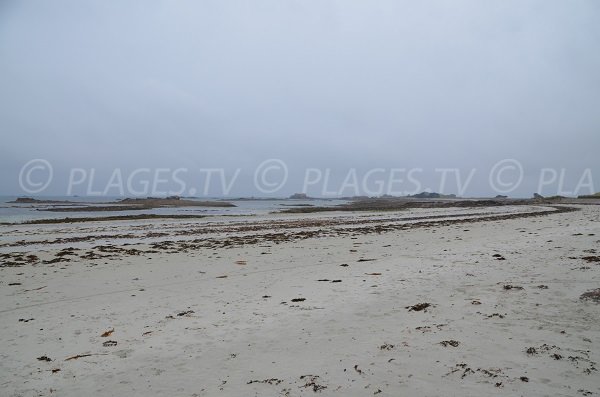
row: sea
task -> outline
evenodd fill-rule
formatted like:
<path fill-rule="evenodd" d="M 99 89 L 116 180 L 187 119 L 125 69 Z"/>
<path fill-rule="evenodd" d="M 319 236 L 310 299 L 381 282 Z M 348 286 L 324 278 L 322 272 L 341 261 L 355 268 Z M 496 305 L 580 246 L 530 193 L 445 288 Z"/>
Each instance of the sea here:
<path fill-rule="evenodd" d="M 13 203 L 19 196 L 0 196 L 0 223 L 12 223 L 16 224 L 34 220 L 72 218 L 121 216 L 145 214 L 178 215 L 253 215 L 266 214 L 300 206 L 333 206 L 347 202 L 346 200 L 328 199 L 293 200 L 289 199 L 234 199 L 212 198 L 184 198 L 188 200 L 196 200 L 200 201 L 219 200 L 232 203 L 236 207 L 179 207 L 159 208 L 144 210 L 120 211 L 106 211 L 56 212 L 50 211 L 54 204 Z M 99 205 L 108 203 L 115 204 L 114 202 L 124 197 L 90 196 L 85 197 L 61 196 L 35 196 L 36 200 L 44 200 L 67 201 L 73 202 L 72 207 L 77 207 L 77 203 Z M 65 204 L 59 207 L 64 208 Z"/>

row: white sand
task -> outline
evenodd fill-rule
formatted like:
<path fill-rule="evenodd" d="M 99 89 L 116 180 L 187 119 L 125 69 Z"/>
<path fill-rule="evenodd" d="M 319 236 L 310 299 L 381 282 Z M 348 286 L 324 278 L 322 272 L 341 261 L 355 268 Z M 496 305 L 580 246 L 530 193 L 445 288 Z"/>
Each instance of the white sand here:
<path fill-rule="evenodd" d="M 360 396 L 441 395 L 572 396 L 600 393 L 600 304 L 579 300 L 581 293 L 600 287 L 600 263 L 588 263 L 580 258 L 600 249 L 600 206 L 583 206 L 581 211 L 536 217 L 339 236 L 333 235 L 271 244 L 267 241 L 228 248 L 173 249 L 156 253 L 91 260 L 74 257 L 72 262 L 0 268 L 0 395 L 7 396 L 282 396 L 319 395 Z M 162 222 L 0 227 L 2 244 L 24 239 L 33 241 L 73 236 L 167 231 L 167 236 L 135 240 L 105 238 L 78 243 L 25 245 L 21 247 L 0 246 L 0 253 L 23 251 L 48 259 L 66 245 L 83 248 L 104 244 L 145 243 L 124 248 L 147 248 L 150 241 L 212 238 L 253 232 L 228 232 L 226 225 L 238 220 L 200 221 L 207 234 L 175 237 L 170 233 L 193 228 L 189 222 Z M 334 230 L 353 220 L 383 219 L 383 223 L 408 213 L 378 214 L 321 214 L 239 220 L 248 224 L 266 222 L 281 231 L 294 233 L 303 228 L 276 227 L 278 219 L 345 219 L 340 226 L 307 226 L 305 230 Z M 410 311 L 405 307 L 425 302 L 433 304 L 425 311 Z M 482 208 L 459 211 L 478 213 L 498 210 Z M 458 341 L 457 347 L 440 345 L 441 341 Z M 110 337 L 100 337 L 103 332 L 115 328 Z M 102 346 L 108 340 L 117 342 L 116 346 Z M 506 260 L 496 260 L 492 254 L 501 254 Z M 524 288 L 504 290 L 507 284 Z M 90 356 L 64 360 L 77 354 Z M 424 215 L 433 210 L 412 211 Z M 52 362 L 37 360 L 46 355 Z M 532 346 L 537 354 L 525 353 Z"/>

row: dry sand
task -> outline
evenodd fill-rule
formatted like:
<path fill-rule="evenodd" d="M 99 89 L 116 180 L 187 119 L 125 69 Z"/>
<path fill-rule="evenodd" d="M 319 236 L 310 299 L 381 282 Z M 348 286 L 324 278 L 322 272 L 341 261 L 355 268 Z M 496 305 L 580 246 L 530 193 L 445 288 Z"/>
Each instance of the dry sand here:
<path fill-rule="evenodd" d="M 500 208 L 420 209 L 405 212 L 284 215 L 239 219 L 184 221 L 129 221 L 60 225 L 0 226 L 0 343 L 0 394 L 4 396 L 300 396 L 500 395 L 511 396 L 579 396 L 600 394 L 600 304 L 579 296 L 600 287 L 600 207 L 591 205 L 574 212 L 543 214 L 554 208 L 526 206 Z"/>

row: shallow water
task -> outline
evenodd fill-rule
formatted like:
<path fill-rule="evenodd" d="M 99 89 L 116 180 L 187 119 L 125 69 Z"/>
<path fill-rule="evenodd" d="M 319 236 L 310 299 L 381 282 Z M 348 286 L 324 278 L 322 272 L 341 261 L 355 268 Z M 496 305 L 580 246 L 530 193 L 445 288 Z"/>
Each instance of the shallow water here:
<path fill-rule="evenodd" d="M 43 210 L 52 206 L 52 204 L 17 204 L 9 202 L 16 200 L 17 196 L 0 196 L 0 223 L 18 223 L 26 221 L 42 219 L 55 219 L 68 218 L 122 216 L 146 214 L 169 215 L 258 215 L 289 208 L 293 205 L 332 206 L 347 202 L 342 200 L 225 200 L 232 203 L 237 207 L 196 207 L 160 208 L 145 210 L 119 211 L 105 211 L 91 212 L 87 211 L 77 212 L 55 212 Z M 54 196 L 52 197 L 35 197 L 40 200 L 60 200 L 85 203 L 104 203 L 122 199 L 115 197 L 62 197 Z M 197 200 L 207 200 L 203 198 Z"/>

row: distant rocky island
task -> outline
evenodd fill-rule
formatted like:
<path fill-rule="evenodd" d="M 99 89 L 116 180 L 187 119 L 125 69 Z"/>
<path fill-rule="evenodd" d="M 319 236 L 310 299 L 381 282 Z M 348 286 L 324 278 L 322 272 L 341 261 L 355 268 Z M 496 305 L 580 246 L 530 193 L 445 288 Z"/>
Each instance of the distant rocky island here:
<path fill-rule="evenodd" d="M 152 197 L 142 198 L 126 198 L 116 202 L 116 204 L 136 205 L 155 208 L 158 207 L 178 207 L 191 206 L 214 207 L 237 207 L 233 204 L 225 201 L 205 201 L 182 199 L 178 196 L 170 196 L 165 198 L 156 198 Z"/>
<path fill-rule="evenodd" d="M 597 193 L 589 195 L 582 195 L 578 196 L 578 198 L 583 199 L 600 199 L 600 192 Z"/>
<path fill-rule="evenodd" d="M 287 199 L 300 200 L 312 200 L 313 198 L 304 193 L 295 193 L 288 197 L 290 198 Z"/>
<path fill-rule="evenodd" d="M 414 195 L 410 195 L 406 196 L 409 197 L 421 199 L 426 199 L 431 198 L 435 199 L 444 198 L 456 198 L 458 197 L 454 194 L 445 195 L 440 193 L 432 192 L 425 192 L 425 191 Z"/>
<path fill-rule="evenodd" d="M 38 204 L 50 205 L 47 207 L 37 209 L 43 211 L 62 212 L 93 212 L 116 211 L 146 210 L 160 208 L 193 207 L 217 207 L 221 208 L 228 207 L 236 207 L 236 205 L 226 201 L 206 201 L 182 199 L 178 196 L 170 196 L 163 198 L 150 197 L 142 198 L 125 198 L 117 201 L 95 203 L 58 200 L 40 200 L 33 198 L 25 197 L 21 197 L 9 203 L 40 205 Z"/>
<path fill-rule="evenodd" d="M 77 202 L 68 201 L 62 200 L 41 200 L 28 197 L 20 197 L 13 201 L 9 201 L 8 203 L 19 204 L 77 204 Z"/>

